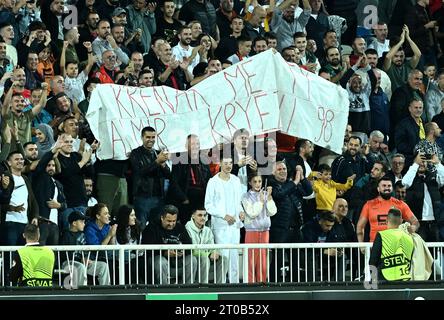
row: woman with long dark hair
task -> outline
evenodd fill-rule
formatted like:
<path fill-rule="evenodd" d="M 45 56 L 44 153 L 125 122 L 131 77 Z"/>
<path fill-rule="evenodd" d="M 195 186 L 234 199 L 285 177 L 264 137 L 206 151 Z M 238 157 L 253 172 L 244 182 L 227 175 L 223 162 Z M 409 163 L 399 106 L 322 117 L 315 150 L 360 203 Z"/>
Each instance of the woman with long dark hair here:
<path fill-rule="evenodd" d="M 136 245 L 141 243 L 141 233 L 140 224 L 136 217 L 134 209 L 128 205 L 123 205 L 118 209 L 117 218 L 117 224 L 116 239 L 118 244 L 125 245 Z M 126 280 L 125 283 L 148 283 L 148 281 L 145 277 L 145 268 L 143 256 L 144 250 L 131 250 L 129 251 L 125 250 L 125 276 Z"/>

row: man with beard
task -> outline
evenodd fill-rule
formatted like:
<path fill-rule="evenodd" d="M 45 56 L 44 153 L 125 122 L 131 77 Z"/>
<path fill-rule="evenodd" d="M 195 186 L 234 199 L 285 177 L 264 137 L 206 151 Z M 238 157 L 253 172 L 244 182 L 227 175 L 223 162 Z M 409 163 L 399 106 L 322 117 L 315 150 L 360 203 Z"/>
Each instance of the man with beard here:
<path fill-rule="evenodd" d="M 93 179 L 89 177 L 84 177 L 84 182 L 86 193 L 86 195 L 88 199 L 88 207 L 92 207 L 98 203 L 98 202 L 93 196 L 93 188 L 94 184 L 93 183 Z M 112 209 L 111 207 L 111 209 L 110 212 Z"/>
<path fill-rule="evenodd" d="M 359 132 L 369 134 L 370 132 L 371 121 L 370 116 L 370 106 L 369 99 L 372 91 L 373 91 L 376 84 L 376 78 L 367 61 L 365 55 L 359 57 L 355 65 L 346 72 L 341 79 L 340 83 L 343 88 L 347 90 L 350 104 L 349 107 L 349 116 L 348 120 L 355 132 Z M 363 78 L 355 72 L 361 67 L 366 73 L 366 83 L 363 85 Z"/>
<path fill-rule="evenodd" d="M 417 152 L 423 153 L 429 156 L 433 155 L 437 156 L 439 161 L 443 161 L 443 151 L 439 145 L 438 145 L 437 141 L 441 136 L 442 131 L 439 127 L 436 122 L 429 122 L 424 125 L 424 129 L 426 138 L 422 140 L 415 146 L 414 150 L 415 154 Z M 430 161 L 426 168 L 431 172 L 435 172 L 436 168 Z M 430 158 L 427 159 L 430 160 Z"/>
<path fill-rule="evenodd" d="M 78 29 L 80 35 L 79 42 L 76 46 L 78 56 L 80 61 L 83 61 L 87 59 L 87 49 L 81 44 L 84 42 L 93 42 L 97 36 L 97 25 L 100 19 L 98 13 L 94 11 L 88 13 L 84 26 Z"/>
<path fill-rule="evenodd" d="M 116 43 L 123 52 L 128 56 L 130 56 L 131 52 L 130 51 L 125 45 L 124 41 L 126 36 L 125 33 L 125 29 L 123 25 L 118 24 L 114 24 L 111 30 L 111 33 Z"/>
<path fill-rule="evenodd" d="M 350 208 L 351 218 L 353 223 L 356 224 L 359 218 L 360 213 L 363 207 L 366 202 L 375 198 L 378 196 L 377 185 L 380 179 L 385 176 L 388 171 L 387 164 L 381 161 L 375 161 L 371 170 L 370 174 L 366 174 L 365 176 L 358 180 L 351 190 Z"/>
<path fill-rule="evenodd" d="M 291 63 L 299 64 L 300 60 L 299 50 L 295 47 L 294 46 L 290 46 L 283 49 L 281 54 L 284 60 Z M 296 52 L 297 50 L 297 54 Z"/>
<path fill-rule="evenodd" d="M 395 90 L 403 85 L 407 80 L 408 75 L 412 69 L 415 69 L 419 62 L 421 56 L 421 52 L 417 46 L 412 40 L 409 35 L 409 30 L 407 26 L 404 26 L 399 42 L 390 49 L 386 56 L 384 60 L 384 64 L 383 68 L 389 76 L 392 84 L 392 92 L 395 92 Z M 414 54 L 413 58 L 408 62 L 406 62 L 405 57 L 405 53 L 403 47 L 402 47 L 406 39 L 407 40 Z"/>
<path fill-rule="evenodd" d="M 325 65 L 327 63 L 326 56 L 327 52 L 326 52 L 328 48 L 333 47 L 338 48 L 338 44 L 339 45 L 336 32 L 333 30 L 329 30 L 324 33 L 323 38 L 323 46 L 318 46 L 318 50 L 314 52 L 315 54 L 318 58 L 321 64 L 321 65 Z M 319 1 L 317 0 L 311 0 L 314 1 Z"/>
<path fill-rule="evenodd" d="M 37 145 L 33 142 L 27 142 L 23 145 L 25 166 L 23 172 L 23 173 L 27 175 L 31 182 L 33 182 L 32 181 L 34 177 L 34 171 L 39 162 L 38 158 L 39 158 Z"/>
<path fill-rule="evenodd" d="M 347 65 L 345 64 L 341 65 L 339 48 L 335 47 L 328 47 L 325 52 L 326 52 L 326 59 L 327 63 L 324 67 L 329 73 L 331 77 L 331 82 L 336 83 L 338 83 L 346 72 L 347 70 Z"/>
<path fill-rule="evenodd" d="M 368 145 L 364 150 L 363 155 L 360 154 L 362 141 L 358 136 L 352 136 L 349 140 L 347 145 L 347 149 L 344 154 L 338 157 L 333 161 L 332 168 L 332 180 L 339 183 L 346 183 L 348 177 L 353 176 L 351 175 L 356 174 L 355 182 L 357 181 L 367 173 L 369 173 L 373 165 L 366 157 L 369 151 Z"/>
<path fill-rule="evenodd" d="M 254 39 L 252 44 L 254 52 L 254 54 L 258 54 L 267 50 L 268 48 L 265 37 L 259 36 Z"/>
<path fill-rule="evenodd" d="M 179 30 L 182 25 L 178 20 L 173 17 L 175 12 L 176 6 L 175 2 L 172 0 L 166 0 L 161 7 L 162 15 L 157 18 L 156 23 L 157 30 L 155 36 L 155 37 L 159 38 L 163 38 L 170 42 L 174 39 Z"/>
<path fill-rule="evenodd" d="M 415 158 L 414 162 L 410 167 L 401 182 L 407 189 L 405 201 L 410 207 L 413 212 L 420 222 L 420 227 L 417 232 L 425 242 L 435 242 L 439 241 L 439 237 L 438 220 L 440 219 L 441 201 L 441 194 L 439 190 L 444 184 L 444 168 L 436 154 L 432 154 L 431 160 L 427 161 L 426 155 L 430 154 L 420 150 Z"/>
<path fill-rule="evenodd" d="M 392 180 L 388 177 L 384 177 L 379 180 L 377 189 L 379 196 L 372 200 L 367 201 L 362 210 L 356 227 L 357 237 L 359 242 L 364 242 L 364 231 L 368 221 L 370 224 L 370 242 L 373 242 L 378 231 L 382 231 L 387 229 L 387 216 L 390 209 L 395 208 L 401 211 L 403 220 L 407 221 L 411 224 L 408 231 L 412 233 L 419 229 L 419 223 L 417 219 L 406 203 L 402 201 L 392 197 L 393 187 Z"/>
<path fill-rule="evenodd" d="M 32 184 L 35 196 L 39 209 L 39 224 L 41 236 L 40 241 L 40 245 L 58 245 L 59 231 L 58 225 L 59 221 L 58 217 L 58 213 L 66 209 L 66 202 L 63 187 L 60 182 L 54 179 L 55 172 L 60 170 L 60 165 L 56 157 L 61 145 L 61 140 L 59 139 L 51 151 L 44 154 L 38 164 L 35 170 L 32 182 Z"/>
<path fill-rule="evenodd" d="M 308 0 L 303 0 L 304 11 L 295 19 L 295 10 L 299 5 L 299 0 L 286 0 L 275 8 L 272 21 L 270 27 L 276 33 L 278 40 L 278 49 L 280 50 L 293 44 L 293 36 L 296 32 L 300 32 L 304 31 L 304 29 L 310 17 L 311 12 L 311 8 L 310 4 Z"/>
<path fill-rule="evenodd" d="M 18 130 L 18 139 L 23 144 L 31 140 L 31 129 L 32 121 L 36 115 L 38 115 L 46 102 L 47 83 L 42 83 L 43 93 L 38 104 L 28 111 L 24 111 L 25 105 L 25 100 L 21 93 L 15 92 L 16 88 L 20 86 L 18 81 L 14 81 L 11 87 L 7 93 L 2 107 L 3 127 L 8 124 L 10 128 L 17 126 Z M 16 141 L 12 141 L 11 146 L 11 150 L 15 150 Z M 22 71 L 24 73 L 22 69 L 17 69 Z"/>
<path fill-rule="evenodd" d="M 292 162 L 292 159 L 287 157 L 286 160 L 288 163 L 288 172 L 289 176 L 293 176 L 295 173 L 294 168 L 300 165 L 303 169 L 303 177 L 307 178 L 311 175 L 312 170 L 311 166 L 308 161 L 312 158 L 314 149 L 313 143 L 311 141 L 304 139 L 298 139 L 295 145 L 295 149 L 297 154 L 296 156 L 294 166 Z M 313 218 L 316 210 L 315 193 L 313 192 L 312 194 L 303 197 L 303 203 L 304 221 L 308 221 Z"/>
<path fill-rule="evenodd" d="M 188 71 L 192 74 L 195 66 L 200 62 L 206 62 L 205 60 L 201 59 L 199 53 L 195 53 L 195 58 L 189 62 L 189 58 L 196 49 L 190 45 L 191 41 L 191 30 L 189 26 L 184 26 L 179 29 L 178 36 L 179 40 L 178 44 L 171 49 L 172 53 L 174 57 L 177 61 L 182 62 L 185 60 L 188 61 Z"/>
<path fill-rule="evenodd" d="M 107 20 L 101 20 L 98 24 L 98 37 L 93 41 L 92 45 L 92 49 L 94 54 L 97 58 L 97 63 L 100 67 L 101 64 L 107 62 L 102 60 L 103 56 L 101 55 L 107 51 L 114 51 L 115 54 L 120 61 L 122 63 L 126 65 L 129 61 L 129 58 L 126 53 L 124 53 L 120 47 L 119 47 L 111 33 L 110 24 Z M 117 65 L 117 60 L 114 64 Z"/>

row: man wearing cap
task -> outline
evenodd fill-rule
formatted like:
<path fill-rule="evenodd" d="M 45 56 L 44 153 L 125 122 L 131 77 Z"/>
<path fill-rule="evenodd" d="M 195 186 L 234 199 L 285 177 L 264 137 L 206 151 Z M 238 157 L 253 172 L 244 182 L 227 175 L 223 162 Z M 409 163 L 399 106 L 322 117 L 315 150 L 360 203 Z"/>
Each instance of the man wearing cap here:
<path fill-rule="evenodd" d="M 70 280 L 69 284 L 74 288 L 79 285 L 86 285 L 87 279 L 85 276 L 85 268 L 86 270 L 86 274 L 90 275 L 94 277 L 97 276 L 100 285 L 110 285 L 109 265 L 106 262 L 88 259 L 88 252 L 84 253 L 80 251 L 71 252 L 73 251 L 61 255 L 62 260 L 64 260 L 62 267 L 70 273 Z M 86 242 L 84 234 L 85 220 L 85 216 L 81 213 L 77 211 L 73 211 L 68 217 L 69 226 L 69 230 L 63 234 L 61 241 L 61 245 L 85 245 Z"/>

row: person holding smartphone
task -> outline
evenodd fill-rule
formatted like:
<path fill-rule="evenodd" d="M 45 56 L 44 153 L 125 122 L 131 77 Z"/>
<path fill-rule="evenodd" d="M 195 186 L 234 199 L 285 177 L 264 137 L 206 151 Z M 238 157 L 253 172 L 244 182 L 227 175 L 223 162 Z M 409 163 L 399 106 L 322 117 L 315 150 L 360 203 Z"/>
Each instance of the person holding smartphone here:
<path fill-rule="evenodd" d="M 436 141 L 441 135 L 441 130 L 437 123 L 433 122 L 429 122 L 424 125 L 425 139 L 420 140 L 416 145 L 414 149 L 414 153 L 421 153 L 423 158 L 427 161 L 427 170 L 431 172 L 436 172 L 437 167 L 433 164 L 432 160 L 435 154 L 440 162 L 443 160 L 443 151 Z"/>

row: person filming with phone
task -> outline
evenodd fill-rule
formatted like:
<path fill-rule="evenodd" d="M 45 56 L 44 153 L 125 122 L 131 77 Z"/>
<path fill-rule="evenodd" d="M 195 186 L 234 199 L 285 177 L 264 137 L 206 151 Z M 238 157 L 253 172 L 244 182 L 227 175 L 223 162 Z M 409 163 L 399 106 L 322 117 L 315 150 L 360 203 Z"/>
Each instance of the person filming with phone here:
<path fill-rule="evenodd" d="M 407 188 L 406 198 L 405 201 L 411 209 L 414 214 L 420 222 L 420 226 L 417 232 L 425 242 L 435 242 L 439 241 L 439 231 L 438 224 L 440 223 L 439 212 L 441 200 L 441 195 L 439 190 L 444 184 L 444 167 L 441 163 L 436 153 L 426 153 L 419 151 L 416 156 L 413 163 L 409 168 L 402 180 L 402 184 Z M 426 127 L 431 124 L 435 123 L 427 123 Z"/>

